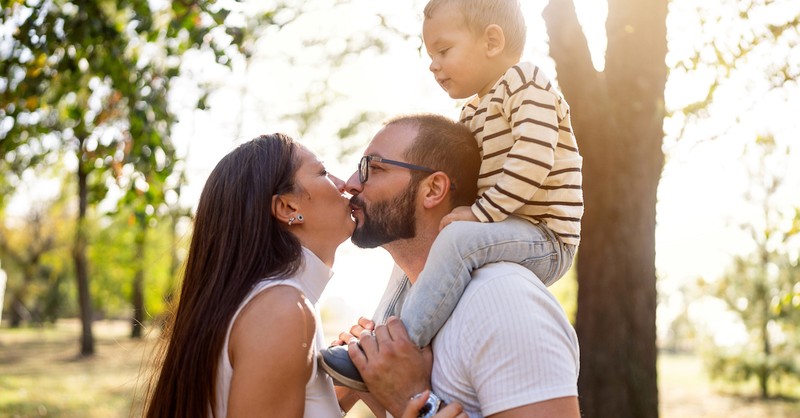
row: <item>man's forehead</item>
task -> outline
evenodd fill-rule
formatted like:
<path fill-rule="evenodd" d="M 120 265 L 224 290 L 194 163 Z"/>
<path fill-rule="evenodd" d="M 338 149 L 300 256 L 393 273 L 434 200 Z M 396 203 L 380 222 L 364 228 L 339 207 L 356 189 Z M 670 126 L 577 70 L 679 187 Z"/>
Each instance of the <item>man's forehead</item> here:
<path fill-rule="evenodd" d="M 374 155 L 389 158 L 404 155 L 416 135 L 416 128 L 408 124 L 392 124 L 386 126 L 379 131 L 373 138 L 365 151 L 364 155 Z"/>

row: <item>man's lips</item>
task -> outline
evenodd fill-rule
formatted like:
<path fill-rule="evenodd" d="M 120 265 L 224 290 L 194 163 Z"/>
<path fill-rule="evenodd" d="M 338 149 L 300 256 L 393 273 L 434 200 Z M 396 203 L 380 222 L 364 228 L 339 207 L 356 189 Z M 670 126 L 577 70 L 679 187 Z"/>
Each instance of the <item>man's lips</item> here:
<path fill-rule="evenodd" d="M 350 205 L 351 213 L 351 214 L 355 216 L 357 212 L 363 211 L 363 206 L 351 201 Z"/>

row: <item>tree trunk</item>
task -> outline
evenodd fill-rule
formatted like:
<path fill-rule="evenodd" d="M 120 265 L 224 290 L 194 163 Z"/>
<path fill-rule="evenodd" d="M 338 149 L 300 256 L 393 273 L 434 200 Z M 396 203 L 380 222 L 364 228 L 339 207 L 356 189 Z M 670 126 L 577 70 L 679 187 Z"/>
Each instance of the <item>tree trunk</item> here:
<path fill-rule="evenodd" d="M 581 346 L 580 397 L 583 416 L 589 418 L 654 418 L 658 416 L 655 317 L 656 308 L 655 241 L 656 192 L 663 164 L 662 152 L 664 108 L 667 0 L 609 0 L 609 12 L 606 24 L 608 40 L 605 71 L 595 70 L 571 0 L 551 0 L 544 12 L 550 43 L 550 54 L 556 62 L 558 83 L 571 107 L 573 126 L 584 161 L 583 167 L 585 210 L 582 226 L 582 237 L 577 259 L 577 270 L 579 285 L 576 327 Z"/>
<path fill-rule="evenodd" d="M 143 287 L 145 264 L 145 246 L 147 230 L 147 215 L 143 213 L 136 215 L 137 230 L 135 240 L 135 258 L 134 262 L 136 266 L 133 284 L 132 295 L 132 304 L 133 310 L 132 321 L 131 338 L 136 339 L 141 339 L 144 319 L 144 296 Z"/>
<path fill-rule="evenodd" d="M 19 328 L 22 324 L 23 318 L 27 313 L 27 309 L 22 301 L 22 297 L 17 294 L 13 294 L 10 308 L 9 317 L 9 327 L 13 329 Z"/>
<path fill-rule="evenodd" d="M 75 267 L 82 329 L 80 355 L 84 357 L 92 356 L 95 351 L 95 346 L 92 331 L 92 310 L 89 285 L 87 252 L 86 220 L 86 211 L 88 199 L 87 171 L 85 163 L 79 152 L 78 159 L 78 187 L 79 207 L 73 251 L 73 256 Z M 83 141 L 81 140 L 79 149 L 82 149 Z"/>

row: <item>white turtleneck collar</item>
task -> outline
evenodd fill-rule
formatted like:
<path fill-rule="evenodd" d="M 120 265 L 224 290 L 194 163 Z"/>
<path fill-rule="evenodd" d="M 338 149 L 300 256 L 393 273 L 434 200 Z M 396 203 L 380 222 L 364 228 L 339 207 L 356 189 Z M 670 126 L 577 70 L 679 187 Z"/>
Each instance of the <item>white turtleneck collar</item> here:
<path fill-rule="evenodd" d="M 333 275 L 333 271 L 310 250 L 306 247 L 302 247 L 303 253 L 303 258 L 301 267 L 297 274 L 297 280 L 302 283 L 302 286 L 305 290 L 307 298 L 314 304 L 318 302 L 327 284 Z"/>

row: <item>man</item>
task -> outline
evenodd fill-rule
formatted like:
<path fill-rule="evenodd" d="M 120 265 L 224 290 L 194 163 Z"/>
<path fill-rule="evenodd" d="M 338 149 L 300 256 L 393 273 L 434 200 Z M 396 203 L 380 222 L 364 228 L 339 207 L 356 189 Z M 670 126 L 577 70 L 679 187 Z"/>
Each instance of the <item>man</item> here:
<path fill-rule="evenodd" d="M 512 417 L 580 417 L 577 399 L 578 353 L 577 338 L 561 307 L 536 276 L 521 266 L 509 263 L 493 263 L 475 270 L 471 281 L 450 318 L 432 342 L 433 366 L 429 387 L 424 373 L 425 353 L 411 344 L 400 320 L 394 319 L 370 332 L 361 333 L 360 351 L 352 341 L 348 352 L 374 397 L 394 416 L 399 416 L 413 391 L 429 389 L 446 402 L 459 402 L 471 416 Z M 378 308 L 391 313 L 400 305 L 404 291 L 413 284 L 424 265 L 443 218 L 456 206 L 469 205 L 475 200 L 480 155 L 471 132 L 457 123 L 437 115 L 414 115 L 392 119 L 375 136 L 365 151 L 357 173 L 350 178 L 346 185 L 357 226 L 352 238 L 356 245 L 369 248 L 380 246 L 387 250 L 405 276 L 393 280 Z M 421 367 L 408 367 L 409 361 L 416 362 Z"/>

